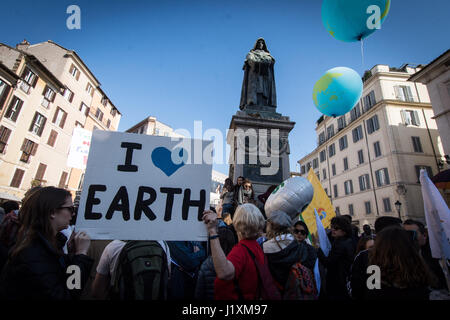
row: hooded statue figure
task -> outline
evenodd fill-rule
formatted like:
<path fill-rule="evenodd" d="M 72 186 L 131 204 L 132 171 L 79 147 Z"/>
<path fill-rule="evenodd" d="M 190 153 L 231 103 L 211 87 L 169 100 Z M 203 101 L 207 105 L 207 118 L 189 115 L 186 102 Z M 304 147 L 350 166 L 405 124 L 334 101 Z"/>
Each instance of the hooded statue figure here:
<path fill-rule="evenodd" d="M 276 93 L 274 75 L 274 67 L 275 59 L 269 54 L 264 38 L 259 38 L 256 42 L 253 49 L 248 53 L 243 68 L 244 72 L 244 76 L 241 95 L 240 109 L 244 110 L 246 106 L 256 105 L 257 106 L 267 106 L 276 107 Z"/>

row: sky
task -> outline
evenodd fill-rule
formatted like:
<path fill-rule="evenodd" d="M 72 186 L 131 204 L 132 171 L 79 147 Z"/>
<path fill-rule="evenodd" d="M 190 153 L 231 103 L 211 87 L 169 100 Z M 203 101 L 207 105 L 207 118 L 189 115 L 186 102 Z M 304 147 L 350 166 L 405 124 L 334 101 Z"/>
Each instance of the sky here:
<path fill-rule="evenodd" d="M 218 129 L 225 135 L 233 115 L 238 111 L 243 77 L 242 67 L 247 54 L 259 37 L 263 37 L 271 54 L 275 59 L 275 78 L 277 94 L 277 111 L 297 123 L 289 135 L 291 171 L 299 171 L 297 161 L 315 149 L 317 142 L 315 131 L 316 122 L 321 114 L 314 106 L 312 92 L 315 82 L 329 69 L 340 66 L 352 68 L 360 74 L 378 64 L 400 67 L 404 63 L 427 64 L 450 48 L 449 0 L 392 0 L 390 11 L 381 28 L 364 40 L 364 59 L 362 59 L 360 43 L 346 43 L 335 39 L 326 31 L 321 18 L 321 0 L 183 0 L 145 1 L 141 0 L 39 1 L 17 1 L 2 1 L 0 16 L 1 35 L 0 42 L 13 46 L 25 39 L 32 44 L 52 40 L 69 49 L 76 51 L 100 82 L 102 88 L 122 114 L 118 131 L 124 131 L 151 115 L 175 129 L 186 129 L 194 134 L 194 121 L 202 121 L 202 130 Z M 68 30 L 66 22 L 71 14 L 65 12 L 73 3 L 81 9 L 81 29 Z M 228 164 L 214 164 L 214 169 L 227 174 Z"/>

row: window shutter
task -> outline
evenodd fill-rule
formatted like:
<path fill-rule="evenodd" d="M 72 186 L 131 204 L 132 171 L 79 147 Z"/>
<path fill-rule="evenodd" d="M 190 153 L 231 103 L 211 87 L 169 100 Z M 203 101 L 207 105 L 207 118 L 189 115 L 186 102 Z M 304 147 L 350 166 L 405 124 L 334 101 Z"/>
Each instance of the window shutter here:
<path fill-rule="evenodd" d="M 54 130 L 51 130 L 51 131 L 48 141 L 48 145 L 52 146 L 52 148 L 55 144 L 58 133 Z"/>
<path fill-rule="evenodd" d="M 406 101 L 412 102 L 414 101 L 411 89 L 409 86 L 405 86 L 406 96 Z"/>
<path fill-rule="evenodd" d="M 414 111 L 413 114 L 413 118 L 412 120 L 414 125 L 419 126 L 420 126 L 420 119 L 417 111 Z"/>
<path fill-rule="evenodd" d="M 406 124 L 406 112 L 405 110 L 401 110 L 400 113 L 401 113 L 402 123 L 405 124 Z"/>
<path fill-rule="evenodd" d="M 365 189 L 363 183 L 363 176 L 361 176 L 360 175 L 359 180 L 360 191 L 364 191 Z"/>
<path fill-rule="evenodd" d="M 54 115 L 52 122 L 53 123 L 55 123 L 57 119 L 57 117 L 59 113 L 60 111 L 61 113 L 61 109 L 58 107 L 55 112 Z"/>
<path fill-rule="evenodd" d="M 43 120 L 41 125 L 39 129 L 38 136 L 41 136 L 43 132 L 46 122 L 46 118 L 44 117 L 43 116 Z"/>
<path fill-rule="evenodd" d="M 367 174 L 365 175 L 366 183 L 366 188 L 368 189 L 372 188 L 370 186 L 370 183 L 369 174 Z"/>
<path fill-rule="evenodd" d="M 47 167 L 47 165 L 40 163 L 36 174 L 35 179 L 40 181 L 43 180 L 44 175 Z"/>
<path fill-rule="evenodd" d="M 48 85 L 46 85 L 43 91 L 42 95 L 46 96 L 45 95 L 48 88 Z"/>
<path fill-rule="evenodd" d="M 31 150 L 31 154 L 33 157 L 36 153 L 38 148 L 38 144 L 33 142 L 32 148 Z"/>
<path fill-rule="evenodd" d="M 36 74 L 33 78 L 33 81 L 31 85 L 34 89 L 36 85 L 39 78 Z"/>
<path fill-rule="evenodd" d="M 1 142 L 6 144 L 8 140 L 11 133 L 11 130 L 3 126 L 2 126 L 0 130 L 0 142 Z"/>
<path fill-rule="evenodd" d="M 63 171 L 60 179 L 58 187 L 60 188 L 64 188 L 65 187 L 68 173 Z"/>
<path fill-rule="evenodd" d="M 75 67 L 73 63 L 70 68 L 69 73 L 72 74 L 74 67 Z"/>
<path fill-rule="evenodd" d="M 367 126 L 368 134 L 370 134 L 374 131 L 373 128 L 373 119 L 371 119 L 367 120 Z"/>
<path fill-rule="evenodd" d="M 56 92 L 53 92 L 51 99 L 51 102 L 54 102 L 56 96 Z"/>
<path fill-rule="evenodd" d="M 24 170 L 18 169 L 17 168 L 14 174 L 13 178 L 10 185 L 12 187 L 18 188 L 20 185 L 24 174 Z"/>
<path fill-rule="evenodd" d="M 64 128 L 65 122 L 67 117 L 67 113 L 63 111 L 62 110 L 63 114 L 62 119 L 60 125 L 61 128 Z"/>
<path fill-rule="evenodd" d="M 385 182 L 387 185 L 390 184 L 389 176 L 388 171 L 388 169 L 386 168 L 383 169 L 384 172 Z"/>
<path fill-rule="evenodd" d="M 369 95 L 371 102 L 370 100 L 371 104 L 371 107 L 376 104 L 375 96 L 374 91 L 371 91 Z"/>
<path fill-rule="evenodd" d="M 356 143 L 357 141 L 357 131 L 355 128 L 352 132 L 353 138 L 353 142 Z"/>
<path fill-rule="evenodd" d="M 70 92 L 70 95 L 69 102 L 72 103 L 74 97 L 74 93 L 72 92 Z"/>
<path fill-rule="evenodd" d="M 28 140 L 26 139 L 24 139 L 23 143 L 20 149 L 20 151 L 24 151 L 26 147 L 27 143 Z"/>
<path fill-rule="evenodd" d="M 374 130 L 375 131 L 379 129 L 379 124 L 378 117 L 376 114 L 373 118 L 373 122 Z"/>
<path fill-rule="evenodd" d="M 378 187 L 382 186 L 381 185 L 381 183 L 380 170 L 379 170 L 375 172 L 377 184 Z"/>
<path fill-rule="evenodd" d="M 78 81 L 80 76 L 80 72 L 81 73 L 78 69 L 77 71 L 76 80 Z"/>

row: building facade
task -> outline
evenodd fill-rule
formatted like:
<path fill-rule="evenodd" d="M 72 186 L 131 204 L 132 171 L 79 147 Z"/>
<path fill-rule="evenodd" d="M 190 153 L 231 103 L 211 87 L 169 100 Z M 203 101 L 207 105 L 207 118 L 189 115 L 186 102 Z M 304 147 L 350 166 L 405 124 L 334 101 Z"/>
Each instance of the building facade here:
<path fill-rule="evenodd" d="M 362 98 L 350 112 L 340 117 L 334 118 L 323 116 L 317 121 L 316 133 L 318 138 L 318 147 L 311 153 L 299 160 L 301 175 L 307 175 L 310 168 L 314 170 L 331 200 L 338 215 L 351 214 L 355 223 L 361 227 L 365 224 L 370 224 L 373 228 L 376 217 L 385 215 L 424 221 L 424 209 L 419 180 L 419 173 L 421 168 L 427 169 L 430 178 L 446 167 L 443 150 L 426 85 L 407 80 L 420 69 L 406 65 L 399 68 L 391 68 L 386 65 L 377 65 L 365 74 Z"/>
<path fill-rule="evenodd" d="M 1 139 L 0 168 L 0 192 L 20 200 L 29 188 L 36 185 L 61 187 L 70 190 L 74 196 L 82 182 L 83 171 L 68 167 L 66 163 L 74 127 L 81 127 L 91 130 L 95 128 L 89 124 L 96 121 L 98 130 L 117 130 L 121 115 L 112 103 L 100 107 L 116 111 L 99 123 L 96 113 L 99 107 L 95 97 L 101 95 L 104 99 L 109 100 L 101 89 L 98 81 L 78 55 L 74 51 L 66 49 L 51 41 L 31 45 L 25 40 L 14 48 L 0 43 L 0 59 L 2 67 L 18 77 L 15 83 L 9 82 L 9 93 L 5 98 L 1 95 L 0 130 Z M 2 73 L 1 82 L 7 80 Z"/>

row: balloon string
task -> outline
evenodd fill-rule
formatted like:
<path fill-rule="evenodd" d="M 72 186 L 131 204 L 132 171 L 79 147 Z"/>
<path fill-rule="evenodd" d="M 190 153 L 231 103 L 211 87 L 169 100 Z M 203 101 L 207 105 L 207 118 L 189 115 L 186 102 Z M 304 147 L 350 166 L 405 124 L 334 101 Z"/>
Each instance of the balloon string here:
<path fill-rule="evenodd" d="M 365 71 L 364 68 L 364 44 L 363 39 L 359 40 L 361 41 L 361 51 L 362 65 L 362 69 L 363 75 Z"/>

